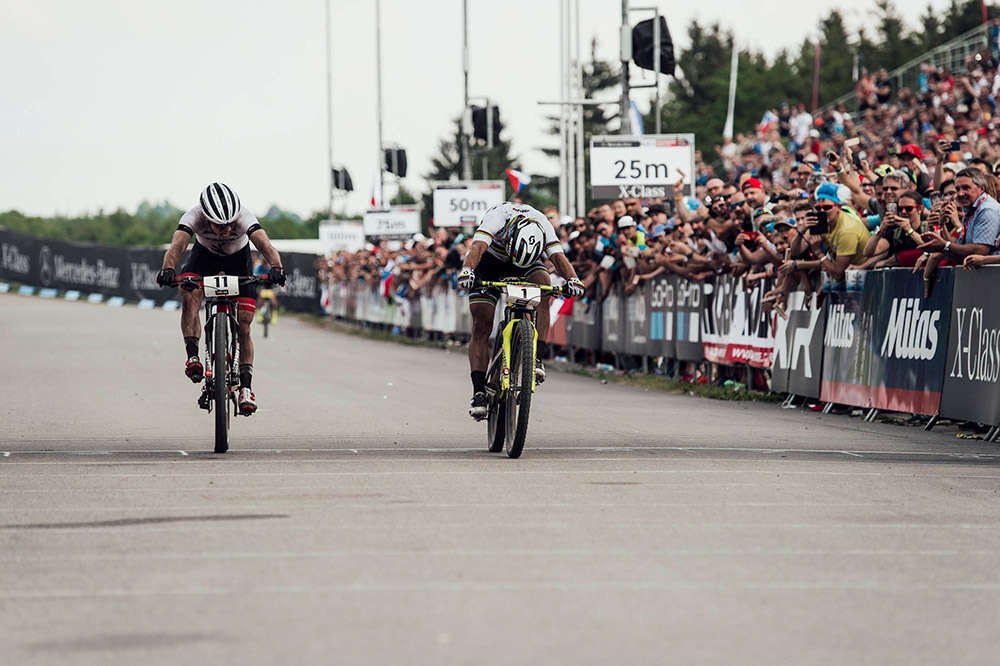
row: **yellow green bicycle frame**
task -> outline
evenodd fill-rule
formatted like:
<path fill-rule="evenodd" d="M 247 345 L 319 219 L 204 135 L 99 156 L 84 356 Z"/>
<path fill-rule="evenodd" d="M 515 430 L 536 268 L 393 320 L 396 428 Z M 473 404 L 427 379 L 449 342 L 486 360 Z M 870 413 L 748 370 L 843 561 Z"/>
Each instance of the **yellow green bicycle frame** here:
<path fill-rule="evenodd" d="M 501 381 L 501 393 L 505 394 L 510 388 L 511 346 L 511 339 L 517 324 L 522 319 L 516 318 L 508 322 L 502 332 L 502 358 Z M 531 326 L 533 335 L 532 342 L 532 355 L 537 347 L 537 340 L 538 334 L 533 322 L 529 318 L 528 322 Z M 533 370 L 531 373 L 531 388 L 533 393 L 536 387 L 535 380 L 535 374 Z"/>

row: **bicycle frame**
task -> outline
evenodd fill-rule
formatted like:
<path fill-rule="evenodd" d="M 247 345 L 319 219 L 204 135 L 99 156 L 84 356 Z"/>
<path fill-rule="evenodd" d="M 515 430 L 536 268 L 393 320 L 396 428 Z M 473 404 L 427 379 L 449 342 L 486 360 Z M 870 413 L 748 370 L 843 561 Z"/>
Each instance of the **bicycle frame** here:
<path fill-rule="evenodd" d="M 501 337 L 501 354 L 492 360 L 486 374 L 499 359 L 502 364 L 500 371 L 500 397 L 504 396 L 510 390 L 511 358 L 511 339 L 518 322 L 524 319 L 531 325 L 533 334 L 532 344 L 537 346 L 538 333 L 533 318 L 535 307 L 543 295 L 563 293 L 561 288 L 527 282 L 512 281 L 483 282 L 479 285 L 500 289 L 510 296 L 510 289 L 520 289 L 522 298 L 515 297 L 513 302 L 506 302 L 499 333 Z M 534 373 L 531 373 L 531 391 L 535 392 L 536 384 Z"/>

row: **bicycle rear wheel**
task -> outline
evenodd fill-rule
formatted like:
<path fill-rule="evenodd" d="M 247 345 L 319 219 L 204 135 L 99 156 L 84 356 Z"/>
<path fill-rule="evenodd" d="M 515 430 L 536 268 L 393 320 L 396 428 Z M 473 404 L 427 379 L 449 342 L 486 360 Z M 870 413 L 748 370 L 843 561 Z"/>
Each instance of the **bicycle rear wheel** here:
<path fill-rule="evenodd" d="M 214 329 L 214 350 L 213 367 L 215 426 L 215 453 L 224 453 L 228 450 L 229 412 L 228 400 L 229 396 L 229 369 L 227 361 L 229 356 L 229 328 L 227 319 L 225 315 L 217 315 L 213 323 Z"/>
<path fill-rule="evenodd" d="M 507 455 L 511 458 L 517 458 L 521 455 L 525 443 L 530 411 L 535 358 L 533 339 L 533 325 L 526 319 L 522 319 L 518 324 L 511 341 L 511 371 L 510 389 L 506 395 L 505 416 L 505 439 Z"/>

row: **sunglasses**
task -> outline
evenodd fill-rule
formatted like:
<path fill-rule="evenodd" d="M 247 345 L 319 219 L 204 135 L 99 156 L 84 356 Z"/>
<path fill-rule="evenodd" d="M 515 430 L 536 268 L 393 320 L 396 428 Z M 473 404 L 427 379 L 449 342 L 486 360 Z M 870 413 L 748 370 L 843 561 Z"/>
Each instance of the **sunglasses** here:
<path fill-rule="evenodd" d="M 732 210 L 738 209 L 744 205 L 742 201 L 738 203 L 730 203 L 729 205 L 730 209 L 734 209 Z"/>
<path fill-rule="evenodd" d="M 815 210 L 819 212 L 828 212 L 832 210 L 834 210 L 835 206 L 814 206 Z"/>
<path fill-rule="evenodd" d="M 942 199 L 943 198 L 952 198 L 956 196 L 957 192 L 955 191 L 948 191 L 950 192 L 945 192 L 941 194 Z"/>
<path fill-rule="evenodd" d="M 902 213 L 910 213 L 918 209 L 917 208 L 916 206 L 899 206 L 897 210 Z"/>

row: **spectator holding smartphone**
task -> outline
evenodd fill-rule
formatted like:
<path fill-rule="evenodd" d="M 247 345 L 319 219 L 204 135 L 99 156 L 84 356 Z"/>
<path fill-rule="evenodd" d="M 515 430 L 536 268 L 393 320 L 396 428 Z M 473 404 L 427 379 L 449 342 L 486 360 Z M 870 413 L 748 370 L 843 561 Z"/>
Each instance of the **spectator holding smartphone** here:
<path fill-rule="evenodd" d="M 895 212 L 887 212 L 882 223 L 875 231 L 866 244 L 864 251 L 866 257 L 879 259 L 870 267 L 875 268 L 885 268 L 895 266 L 914 266 L 921 253 L 917 248 L 922 242 L 920 233 L 925 230 L 922 222 L 923 198 L 915 189 L 901 194 Z"/>
<path fill-rule="evenodd" d="M 816 215 L 807 222 L 811 233 L 823 236 L 828 251 L 823 257 L 811 261 L 790 260 L 784 261 L 779 268 L 779 272 L 786 274 L 801 270 L 819 269 L 825 272 L 834 280 L 842 280 L 847 268 L 861 266 L 866 259 L 863 251 L 870 236 L 867 228 L 858 216 L 850 209 L 841 204 L 839 186 L 833 183 L 825 182 L 817 189 L 814 210 Z"/>

